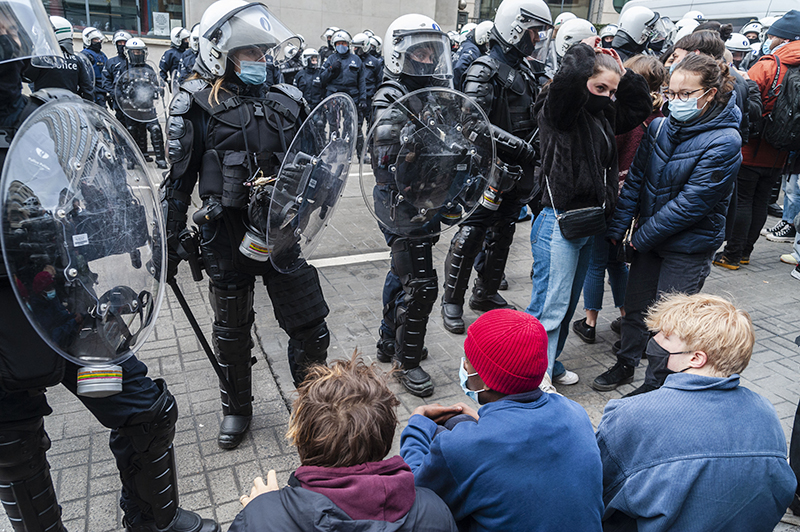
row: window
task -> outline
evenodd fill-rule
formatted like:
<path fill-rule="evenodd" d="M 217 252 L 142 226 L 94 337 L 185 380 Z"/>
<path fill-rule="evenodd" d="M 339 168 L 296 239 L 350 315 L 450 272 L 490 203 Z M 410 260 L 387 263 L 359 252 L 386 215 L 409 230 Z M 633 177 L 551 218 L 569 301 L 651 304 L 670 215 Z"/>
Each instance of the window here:
<path fill-rule="evenodd" d="M 88 26 L 93 26 L 105 33 L 113 33 L 121 29 L 135 35 L 168 38 L 171 28 L 183 25 L 183 0 L 42 0 L 49 15 L 61 16 L 68 19 L 73 25 L 77 32 Z"/>

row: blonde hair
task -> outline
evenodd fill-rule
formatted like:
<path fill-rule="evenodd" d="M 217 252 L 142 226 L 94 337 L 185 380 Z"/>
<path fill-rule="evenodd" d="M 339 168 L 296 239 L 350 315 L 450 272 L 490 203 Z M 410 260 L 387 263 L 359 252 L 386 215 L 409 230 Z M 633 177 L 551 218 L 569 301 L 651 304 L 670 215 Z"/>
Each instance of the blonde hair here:
<path fill-rule="evenodd" d="M 748 313 L 735 307 L 730 301 L 718 296 L 707 294 L 688 295 L 680 293 L 672 293 L 664 296 L 647 311 L 646 324 L 652 331 L 671 336 L 675 335 L 686 344 L 688 350 L 706 352 L 708 363 L 716 373 L 725 378 L 735 373 L 741 373 L 748 365 L 752 354 L 755 338 L 752 322 Z"/>
<path fill-rule="evenodd" d="M 658 59 L 652 56 L 637 55 L 628 59 L 624 64 L 625 68 L 630 70 L 642 76 L 648 85 L 653 103 L 653 111 L 657 111 L 663 106 L 664 102 L 662 87 L 668 83 L 668 71 Z"/>

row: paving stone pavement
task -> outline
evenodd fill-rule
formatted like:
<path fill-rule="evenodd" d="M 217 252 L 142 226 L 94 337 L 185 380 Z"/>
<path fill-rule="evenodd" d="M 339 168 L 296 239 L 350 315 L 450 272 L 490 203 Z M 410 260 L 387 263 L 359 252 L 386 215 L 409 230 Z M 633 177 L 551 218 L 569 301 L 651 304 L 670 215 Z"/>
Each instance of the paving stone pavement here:
<path fill-rule="evenodd" d="M 276 468 L 280 485 L 299 464 L 297 454 L 284 437 L 290 413 L 287 406 L 294 395 L 286 357 L 287 337 L 278 327 L 263 285 L 256 285 L 255 354 L 259 360 L 254 370 L 255 415 L 250 433 L 235 451 L 221 451 L 215 442 L 221 414 L 217 382 L 212 369 L 172 293 L 167 294 L 153 334 L 138 356 L 149 365 L 151 377 L 164 377 L 177 400 L 180 414 L 175 442 L 182 507 L 219 521 L 226 530 L 240 508 L 238 497 L 248 491 L 254 477 Z M 799 395 L 800 350 L 794 340 L 800 333 L 800 283 L 790 277 L 791 267 L 777 261 L 790 245 L 770 243 L 760 238 L 749 264 L 734 272 L 714 267 L 703 290 L 731 297 L 752 316 L 758 338 L 752 360 L 741 381 L 744 385 L 768 398 L 775 406 L 788 440 Z M 381 312 L 381 288 L 390 263 L 383 237 L 363 204 L 354 169 L 339 208 L 312 261 L 318 266 L 322 287 L 331 310 L 328 321 L 332 336 L 329 358 L 346 357 L 356 349 L 373 362 Z M 121 530 L 121 512 L 118 506 L 119 478 L 108 444 L 108 430 L 101 426 L 64 387 L 49 389 L 47 397 L 54 411 L 46 420 L 46 428 L 54 444 L 48 454 L 66 525 L 69 531 L 102 532 Z M 590 381 L 614 362 L 610 347 L 617 337 L 608 327 L 617 314 L 607 289 L 597 331 L 597 343 L 587 346 L 571 333 L 560 360 L 580 377 L 578 385 L 558 387 L 560 392 L 584 406 L 596 427 L 607 400 L 620 397 L 642 383 L 644 370 L 637 369 L 635 382 L 612 392 L 600 393 L 589 388 Z M 398 435 L 413 409 L 424 402 L 452 403 L 466 400 L 458 383 L 457 372 L 464 337 L 444 331 L 437 303 L 429 323 L 426 341 L 430 356 L 423 364 L 436 385 L 435 393 L 428 401 L 408 395 L 394 381 L 390 385 L 400 398 Z M 522 310 L 530 300 L 530 221 L 518 224 L 506 272 L 510 288 L 503 296 Z M 210 339 L 211 310 L 208 303 L 206 282 L 193 283 L 185 264 L 179 274 L 180 285 Z M 434 251 L 440 282 L 443 277 L 442 267 L 452 232 L 442 236 Z M 775 530 L 800 532 L 800 527 L 782 522 Z M 0 515 L 0 531 L 12 532 L 5 515 Z M 479 315 L 465 308 L 465 320 L 470 324 Z M 400 447 L 397 436 L 392 453 Z M 361 263 L 364 253 L 372 260 Z M 346 265 L 344 257 L 356 262 Z M 377 363 L 387 371 L 390 365 Z"/>

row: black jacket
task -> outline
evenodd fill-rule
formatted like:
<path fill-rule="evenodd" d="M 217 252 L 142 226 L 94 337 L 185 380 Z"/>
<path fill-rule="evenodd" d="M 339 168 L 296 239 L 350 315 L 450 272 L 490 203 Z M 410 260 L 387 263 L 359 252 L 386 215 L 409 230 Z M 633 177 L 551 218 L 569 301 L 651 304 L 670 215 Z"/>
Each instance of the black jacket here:
<path fill-rule="evenodd" d="M 351 96 L 356 104 L 367 101 L 366 96 L 366 84 L 363 66 L 360 58 L 351 51 L 344 55 L 334 53 L 327 58 L 321 69 L 320 78 L 326 96 L 338 92 L 342 92 Z"/>
<path fill-rule="evenodd" d="M 652 100 L 644 78 L 630 70 L 621 78 L 616 95 L 616 102 L 612 102 L 604 111 L 593 114 L 584 108 L 590 96 L 586 84 L 594 69 L 595 53 L 588 45 L 578 44 L 569 49 L 563 59 L 561 67 L 551 83 L 542 90 L 535 105 L 540 132 L 541 164 L 542 171 L 538 178 L 542 193 L 542 205 L 553 207 L 560 211 L 605 205 L 608 214 L 612 212 L 618 189 L 618 167 L 615 135 L 624 133 L 642 124 L 652 111 Z M 551 204 L 544 176 L 547 176 L 555 204 Z"/>
<path fill-rule="evenodd" d="M 293 84 L 303 92 L 303 96 L 311 109 L 315 108 L 322 100 L 322 89 L 320 81 L 320 69 L 307 66 L 296 74 L 293 80 Z"/>
<path fill-rule="evenodd" d="M 404 517 L 394 522 L 363 520 L 353 520 L 327 497 L 304 488 L 288 486 L 279 490 L 260 495 L 253 500 L 237 515 L 228 532 L 335 532 L 456 532 L 457 528 L 450 511 L 443 501 L 433 492 L 426 488 L 416 488 L 416 499 L 411 509 Z"/>

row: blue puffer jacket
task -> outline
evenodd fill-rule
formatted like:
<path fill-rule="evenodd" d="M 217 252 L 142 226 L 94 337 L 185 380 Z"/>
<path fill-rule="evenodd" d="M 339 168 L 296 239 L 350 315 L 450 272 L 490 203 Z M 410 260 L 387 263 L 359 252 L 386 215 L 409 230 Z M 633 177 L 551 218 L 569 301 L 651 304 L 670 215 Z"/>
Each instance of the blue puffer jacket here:
<path fill-rule="evenodd" d="M 607 235 L 610 239 L 621 240 L 635 214 L 639 214 L 638 227 L 633 236 L 632 245 L 641 253 L 654 250 L 691 254 L 705 253 L 718 248 L 724 240 L 726 215 L 735 180 L 741 161 L 741 137 L 738 130 L 742 115 L 735 103 L 736 99 L 733 93 L 725 105 L 719 104 L 698 119 L 682 123 L 672 118 L 655 119 L 650 125 L 646 139 L 640 146 L 622 190 Z M 656 138 L 656 133 L 663 120 L 667 121 Z"/>

